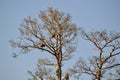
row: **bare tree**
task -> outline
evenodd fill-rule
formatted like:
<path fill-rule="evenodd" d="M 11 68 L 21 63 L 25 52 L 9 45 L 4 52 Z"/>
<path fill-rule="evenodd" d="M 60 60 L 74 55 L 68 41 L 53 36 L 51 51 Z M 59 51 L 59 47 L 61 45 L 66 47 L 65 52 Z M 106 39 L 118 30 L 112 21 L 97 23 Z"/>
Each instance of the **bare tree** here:
<path fill-rule="evenodd" d="M 68 14 L 66 14 L 57 10 L 52 8 L 47 8 L 49 9 L 45 11 L 41 11 L 39 17 L 42 21 L 42 22 L 40 25 L 36 19 L 32 19 L 31 17 L 25 18 L 23 23 L 22 23 L 20 28 L 19 29 L 19 30 L 21 34 L 20 40 L 16 42 L 17 41 L 11 40 L 10 43 L 11 41 L 11 46 L 15 48 L 20 51 L 17 55 L 15 52 L 14 57 L 15 57 L 20 54 L 27 53 L 32 50 L 35 49 L 36 49 L 48 52 L 50 54 L 55 58 L 55 62 L 54 63 L 56 66 L 56 72 L 57 80 L 61 80 L 62 76 L 62 72 L 61 68 L 63 63 L 63 61 L 68 60 L 72 57 L 72 53 L 75 51 L 76 47 L 76 42 L 77 29 L 76 25 L 71 22 L 71 16 Z"/>
<path fill-rule="evenodd" d="M 116 79 L 115 75 L 111 75 L 114 74 L 118 74 L 114 71 L 116 70 L 117 71 L 119 76 L 120 76 L 118 71 L 117 67 L 120 67 L 120 62 L 117 61 L 120 56 L 120 33 L 110 32 L 112 31 L 108 32 L 104 30 L 102 31 L 98 31 L 87 33 L 83 30 L 81 28 L 81 33 L 84 39 L 90 41 L 92 44 L 93 42 L 94 47 L 96 48 L 98 53 L 96 54 L 98 55 L 93 56 L 86 60 L 81 58 L 77 61 L 74 67 L 71 71 L 71 73 L 72 73 L 77 76 L 77 77 L 82 75 L 85 74 L 89 75 L 93 80 L 99 80 L 103 79 L 107 77 L 108 80 L 108 75 L 113 76 L 113 79 L 111 80 L 115 80 Z M 112 74 L 109 73 L 113 72 L 112 73 Z"/>
<path fill-rule="evenodd" d="M 55 74 L 54 76 L 55 72 L 53 67 L 55 67 L 51 60 L 47 59 L 49 58 L 45 58 L 43 59 L 39 59 L 37 65 L 37 70 L 33 73 L 30 71 L 27 72 L 33 77 L 29 78 L 29 80 L 57 80 L 55 78 Z M 48 67 L 48 65 L 49 65 L 49 66 Z M 50 65 L 51 65 L 51 66 L 50 67 Z"/>

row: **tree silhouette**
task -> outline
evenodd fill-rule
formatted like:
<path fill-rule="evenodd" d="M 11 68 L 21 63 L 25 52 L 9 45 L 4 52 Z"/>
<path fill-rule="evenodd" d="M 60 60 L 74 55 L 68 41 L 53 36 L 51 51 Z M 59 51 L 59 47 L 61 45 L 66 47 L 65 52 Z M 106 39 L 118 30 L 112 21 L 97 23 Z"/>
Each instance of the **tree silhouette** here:
<path fill-rule="evenodd" d="M 43 51 L 45 51 L 50 54 L 55 58 L 55 60 L 53 64 L 56 65 L 56 72 L 57 80 L 61 80 L 62 76 L 62 71 L 61 67 L 63 66 L 63 61 L 67 61 L 68 60 L 72 57 L 72 53 L 75 51 L 77 42 L 76 40 L 77 36 L 77 29 L 76 25 L 71 22 L 71 16 L 68 14 L 66 14 L 57 10 L 52 8 L 48 8 L 48 10 L 41 11 L 39 15 L 39 17 L 42 21 L 40 25 L 37 20 L 38 19 L 34 19 L 30 17 L 24 19 L 24 21 L 19 29 L 20 33 L 21 33 L 21 37 L 20 37 L 19 41 L 17 41 L 11 40 L 10 42 L 12 47 L 17 49 L 17 53 L 14 53 L 14 57 L 19 56 L 17 55 L 22 54 L 30 52 L 32 50 L 37 49 Z M 19 54 L 18 52 L 19 49 Z M 50 66 L 49 64 L 48 66 Z"/>
<path fill-rule="evenodd" d="M 112 31 L 108 32 L 104 30 L 102 31 L 96 31 L 88 33 L 87 33 L 83 30 L 81 28 L 81 33 L 84 39 L 89 41 L 93 44 L 97 51 L 98 52 L 97 55 L 93 56 L 86 60 L 81 58 L 77 61 L 73 68 L 72 70 L 71 68 L 71 74 L 74 74 L 74 76 L 80 77 L 80 75 L 86 74 L 90 76 L 94 80 L 101 80 L 105 78 L 106 79 L 108 79 L 108 75 L 114 79 L 111 80 L 115 80 L 117 78 L 114 74 L 118 75 L 117 74 L 117 72 L 120 77 L 118 66 L 119 67 L 120 67 L 120 63 L 118 60 L 117 62 L 119 55 L 120 57 L 120 33 L 110 32 Z M 112 70 L 112 75 L 111 73 Z"/>

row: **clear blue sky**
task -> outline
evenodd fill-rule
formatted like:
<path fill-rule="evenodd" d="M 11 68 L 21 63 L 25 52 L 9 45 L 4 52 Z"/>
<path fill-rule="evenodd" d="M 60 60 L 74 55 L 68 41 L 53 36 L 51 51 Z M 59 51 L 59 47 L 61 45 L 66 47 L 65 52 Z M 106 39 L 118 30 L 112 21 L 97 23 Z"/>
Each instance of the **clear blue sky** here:
<path fill-rule="evenodd" d="M 32 51 L 30 54 L 26 55 L 20 55 L 18 58 L 14 59 L 12 57 L 12 53 L 13 49 L 11 48 L 9 43 L 8 41 L 12 39 L 17 39 L 19 36 L 19 30 L 18 32 L 19 25 L 23 20 L 26 17 L 31 16 L 37 18 L 40 11 L 40 10 L 44 10 L 48 8 L 48 7 L 52 7 L 62 11 L 66 13 L 69 13 L 72 17 L 72 22 L 76 23 L 79 26 L 84 28 L 84 29 L 90 31 L 88 30 L 105 29 L 117 31 L 120 31 L 120 0 L 0 0 L 0 80 L 27 80 L 29 76 L 27 72 L 29 70 L 30 70 L 34 71 L 38 58 L 41 57 L 41 52 L 36 51 Z M 79 56 L 90 56 L 90 46 L 86 42 L 81 40 L 81 43 L 79 44 L 75 54 L 79 54 Z M 87 47 L 87 51 L 86 49 Z"/>

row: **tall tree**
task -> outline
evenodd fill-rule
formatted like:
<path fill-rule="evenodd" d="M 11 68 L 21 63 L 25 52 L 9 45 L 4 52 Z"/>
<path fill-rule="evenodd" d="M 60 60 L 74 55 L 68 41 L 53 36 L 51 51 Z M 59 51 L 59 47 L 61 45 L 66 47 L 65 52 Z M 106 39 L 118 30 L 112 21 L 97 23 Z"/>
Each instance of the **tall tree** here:
<path fill-rule="evenodd" d="M 83 74 L 86 74 L 92 77 L 93 80 L 101 80 L 105 78 L 106 78 L 106 80 L 108 79 L 108 77 L 112 77 L 113 79 L 111 80 L 115 80 L 117 78 L 114 74 L 118 75 L 120 76 L 118 69 L 119 66 L 120 68 L 120 61 L 119 63 L 118 58 L 120 55 L 120 33 L 110 32 L 112 31 L 108 32 L 104 30 L 102 31 L 96 31 L 88 33 L 87 33 L 83 30 L 81 28 L 81 33 L 84 39 L 89 41 L 93 44 L 97 51 L 97 54 L 96 55 L 89 58 L 90 59 L 85 60 L 81 58 L 77 61 L 74 67 L 71 71 L 74 75 L 79 76 Z M 106 77 L 105 75 L 107 75 L 107 78 Z M 112 71 L 112 75 L 111 73 Z"/>
<path fill-rule="evenodd" d="M 57 80 L 61 80 L 62 76 L 62 71 L 61 67 L 63 66 L 63 61 L 68 60 L 72 57 L 72 53 L 75 51 L 76 47 L 77 40 L 76 42 L 77 29 L 76 25 L 71 22 L 71 16 L 68 14 L 66 14 L 57 10 L 52 8 L 48 8 L 48 10 L 42 11 L 40 12 L 39 17 L 42 21 L 40 25 L 36 19 L 32 19 L 31 17 L 25 18 L 23 23 L 22 23 L 20 28 L 19 29 L 19 30 L 21 34 L 20 40 L 16 42 L 17 41 L 11 40 L 10 42 L 12 47 L 20 50 L 20 51 L 17 55 L 15 52 L 14 57 L 15 57 L 20 54 L 24 53 L 28 53 L 30 51 L 34 49 L 36 49 L 40 50 L 45 51 L 52 55 L 55 59 L 54 65 L 56 65 L 56 72 Z"/>

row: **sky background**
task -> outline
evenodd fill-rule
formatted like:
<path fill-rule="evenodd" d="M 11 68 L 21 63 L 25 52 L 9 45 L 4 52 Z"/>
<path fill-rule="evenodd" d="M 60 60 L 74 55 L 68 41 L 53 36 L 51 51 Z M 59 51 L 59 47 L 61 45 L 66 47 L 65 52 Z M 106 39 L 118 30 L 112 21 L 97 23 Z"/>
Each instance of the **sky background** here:
<path fill-rule="evenodd" d="M 12 52 L 14 51 L 10 46 L 9 40 L 14 39 L 14 40 L 18 39 L 19 35 L 19 31 L 18 29 L 23 21 L 23 19 L 29 16 L 33 17 L 34 18 L 38 18 L 38 15 L 41 10 L 47 10 L 48 7 L 52 7 L 61 11 L 68 13 L 72 16 L 72 22 L 76 24 L 77 26 L 82 27 L 86 30 L 88 31 L 99 30 L 107 29 L 108 30 L 112 30 L 118 32 L 120 32 L 120 0 L 0 0 L 0 80 L 27 80 L 29 76 L 30 75 L 26 72 L 29 70 L 33 71 L 36 69 L 36 65 L 37 61 L 41 56 L 42 58 L 41 51 L 33 51 L 30 53 L 29 54 L 21 55 L 15 59 L 13 58 L 12 57 Z M 90 49 L 93 49 L 89 43 L 83 40 L 81 40 L 76 51 L 75 52 L 75 56 L 79 55 L 80 56 L 84 57 L 88 57 L 92 55 L 92 50 Z M 70 66 L 69 64 L 65 66 L 67 67 Z M 76 57 L 74 57 L 74 60 L 76 60 Z"/>

